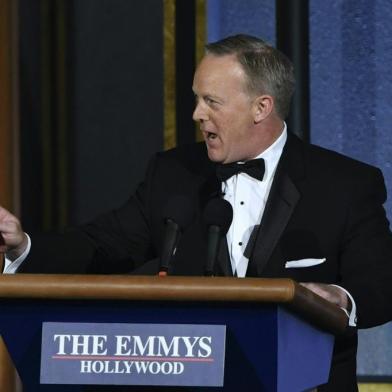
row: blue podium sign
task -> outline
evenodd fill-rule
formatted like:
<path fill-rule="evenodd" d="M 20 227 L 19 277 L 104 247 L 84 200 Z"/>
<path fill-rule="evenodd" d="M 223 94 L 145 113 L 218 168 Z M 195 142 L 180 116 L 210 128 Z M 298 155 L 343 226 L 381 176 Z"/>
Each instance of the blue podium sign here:
<path fill-rule="evenodd" d="M 226 327 L 222 325 L 172 324 L 80 323 L 44 322 L 42 328 L 41 371 L 41 384 L 151 385 L 178 386 L 223 386 L 225 351 Z"/>
<path fill-rule="evenodd" d="M 6 296 L 15 292 L 15 297 L 0 299 L 0 333 L 26 392 L 81 392 L 87 390 L 126 390 L 132 391 L 169 389 L 194 392 L 206 385 L 210 392 L 238 392 L 245 388 L 247 392 L 299 392 L 316 388 L 328 381 L 335 336 L 325 331 L 343 331 L 347 322 L 346 316 L 334 306 L 289 281 L 256 279 L 216 278 L 212 279 L 180 277 L 169 279 L 113 277 L 113 282 L 107 288 L 108 277 L 65 276 L 29 277 L 16 277 L 3 278 L 6 289 L 1 287 Z M 22 285 L 33 285 L 32 298 L 19 298 Z M 91 288 L 101 282 L 102 293 L 91 293 Z M 61 297 L 57 298 L 58 287 L 61 287 Z M 21 334 L 20 325 L 28 325 Z M 275 294 L 286 293 L 283 299 Z M 283 307 L 281 303 L 289 305 L 291 310 Z M 3 375 L 10 376 L 10 370 Z"/>

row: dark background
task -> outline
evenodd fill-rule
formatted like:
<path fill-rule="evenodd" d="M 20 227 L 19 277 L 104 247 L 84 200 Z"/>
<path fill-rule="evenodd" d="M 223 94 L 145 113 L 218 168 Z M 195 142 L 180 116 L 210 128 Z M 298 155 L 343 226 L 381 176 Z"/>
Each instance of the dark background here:
<path fill-rule="evenodd" d="M 123 0 L 81 0 L 54 1 L 20 0 L 20 56 L 22 191 L 22 220 L 26 230 L 59 228 L 64 225 L 83 222 L 103 211 L 117 206 L 126 200 L 145 170 L 148 158 L 154 152 L 162 149 L 163 131 L 163 71 L 162 2 L 154 0 L 133 1 Z"/>

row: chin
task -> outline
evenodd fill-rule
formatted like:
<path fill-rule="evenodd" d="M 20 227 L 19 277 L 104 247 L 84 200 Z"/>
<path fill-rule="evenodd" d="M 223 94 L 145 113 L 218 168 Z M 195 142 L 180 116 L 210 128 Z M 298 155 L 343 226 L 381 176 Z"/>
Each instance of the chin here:
<path fill-rule="evenodd" d="M 221 163 L 225 160 L 219 154 L 212 152 L 209 149 L 208 151 L 208 157 L 210 160 L 211 161 L 217 163 Z"/>

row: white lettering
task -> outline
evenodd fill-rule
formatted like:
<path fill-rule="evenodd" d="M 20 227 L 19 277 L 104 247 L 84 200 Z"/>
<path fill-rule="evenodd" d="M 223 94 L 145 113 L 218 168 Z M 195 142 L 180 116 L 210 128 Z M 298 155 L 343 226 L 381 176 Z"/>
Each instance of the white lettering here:
<path fill-rule="evenodd" d="M 154 361 L 150 363 L 149 368 L 150 373 L 155 374 L 157 374 L 161 372 L 161 367 L 159 363 Z"/>
<path fill-rule="evenodd" d="M 116 351 L 114 355 L 123 356 L 127 356 L 131 354 L 131 350 L 129 348 L 128 350 L 128 345 L 131 340 L 131 336 L 123 336 L 119 335 L 114 337 L 116 337 Z"/>
<path fill-rule="evenodd" d="M 124 366 L 125 364 L 126 372 L 127 374 L 131 373 L 132 364 L 133 366 L 134 362 L 132 361 L 123 361 Z"/>
<path fill-rule="evenodd" d="M 102 361 L 93 361 L 92 366 L 92 371 L 95 373 L 102 373 L 104 370 L 104 362 Z"/>
<path fill-rule="evenodd" d="M 69 355 L 106 355 L 108 350 L 103 347 L 107 340 L 107 336 L 103 335 L 67 335 L 55 334 L 54 337 L 54 341 L 58 340 L 58 348 L 57 355 L 66 355 L 68 351 L 66 348 L 66 344 L 70 342 L 72 349 Z"/>
<path fill-rule="evenodd" d="M 171 362 L 167 361 L 161 363 L 157 361 L 150 362 L 146 361 L 102 361 L 80 360 L 80 373 L 111 374 L 128 374 L 132 373 L 132 368 L 134 368 L 138 374 L 143 374 L 150 373 L 154 375 L 160 374 L 167 375 L 172 374 L 177 375 L 184 372 L 184 364 L 180 362 Z"/>
<path fill-rule="evenodd" d="M 159 371 L 165 375 L 167 375 L 173 373 L 173 364 L 169 362 L 163 362 L 161 365 L 161 371 Z"/>
<path fill-rule="evenodd" d="M 180 374 L 184 372 L 184 364 L 180 362 L 173 362 L 174 367 L 173 372 L 173 374 Z"/>
<path fill-rule="evenodd" d="M 120 368 L 120 365 L 122 365 L 122 362 L 118 361 L 114 361 L 115 369 L 114 368 L 114 373 L 124 373 L 127 371 L 123 368 Z M 123 362 L 125 362 L 124 360 Z"/>
<path fill-rule="evenodd" d="M 136 355 L 141 355 L 141 356 L 145 355 L 152 356 L 157 356 L 154 352 L 154 346 L 155 336 L 149 336 L 144 346 L 142 340 L 140 336 L 133 336 L 133 343 L 134 341 L 133 349 L 133 353 L 130 355 L 138 356 Z"/>
<path fill-rule="evenodd" d="M 54 342 L 56 342 L 57 337 L 59 340 L 59 346 L 58 350 L 57 355 L 66 355 L 65 348 L 65 340 L 70 341 L 71 337 L 70 335 L 56 335 L 58 334 L 54 335 Z"/>
<path fill-rule="evenodd" d="M 104 349 L 104 342 L 105 344 L 107 340 L 107 336 L 103 335 L 92 335 L 92 350 L 91 355 L 106 355 L 107 353 L 107 349 Z"/>
<path fill-rule="evenodd" d="M 157 336 L 158 342 L 158 349 L 157 356 L 168 356 L 170 355 L 170 351 L 172 351 L 171 356 L 174 357 L 178 357 L 180 356 L 179 351 L 179 337 L 177 336 L 173 337 L 173 338 L 170 343 L 170 345 L 168 345 L 166 340 L 164 336 Z M 161 353 L 161 349 L 163 350 L 163 354 Z"/>
<path fill-rule="evenodd" d="M 193 337 L 193 344 L 191 341 L 192 338 L 190 337 L 185 337 L 185 336 L 181 338 L 184 342 L 187 349 L 186 357 L 192 357 L 196 356 L 193 353 L 193 349 L 195 345 L 199 339 L 199 337 Z"/>
<path fill-rule="evenodd" d="M 88 342 L 90 335 L 72 335 L 72 350 L 71 355 L 89 355 L 89 349 L 88 351 L 89 346 L 89 342 Z M 81 351 L 78 350 L 80 349 Z"/>
<path fill-rule="evenodd" d="M 135 361 L 134 363 L 138 374 L 139 373 L 142 371 L 142 373 L 146 373 L 147 371 L 147 362 L 143 362 Z"/>
<path fill-rule="evenodd" d="M 198 356 L 201 357 L 205 358 L 211 356 L 212 351 L 211 347 L 211 343 L 212 339 L 213 338 L 205 336 L 200 338 L 199 343 L 200 348 L 198 351 Z"/>
<path fill-rule="evenodd" d="M 111 365 L 110 367 L 111 363 L 110 361 L 104 361 L 104 373 L 114 373 L 115 371 L 113 367 Z M 117 362 L 116 360 L 114 363 L 115 366 L 115 362 Z"/>
<path fill-rule="evenodd" d="M 81 368 L 80 372 L 83 373 L 91 373 L 91 365 L 92 361 L 81 360 Z"/>

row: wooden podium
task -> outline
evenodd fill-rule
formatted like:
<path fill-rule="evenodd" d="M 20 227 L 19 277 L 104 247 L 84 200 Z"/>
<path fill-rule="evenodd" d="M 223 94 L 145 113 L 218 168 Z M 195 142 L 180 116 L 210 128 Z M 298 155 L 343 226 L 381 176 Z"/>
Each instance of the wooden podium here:
<path fill-rule="evenodd" d="M 42 322 L 137 323 L 213 324 L 226 325 L 228 333 L 225 378 L 225 387 L 207 389 L 218 391 L 236 391 L 244 388 L 248 391 L 292 391 L 315 387 L 319 376 L 327 382 L 333 340 L 332 335 L 344 332 L 348 320 L 343 311 L 319 297 L 290 279 L 281 279 L 209 277 L 162 277 L 103 275 L 36 275 L 18 274 L 0 276 L 0 316 L 1 352 L 0 383 L 2 391 L 57 391 L 82 391 L 81 386 L 41 385 L 39 381 L 41 330 Z M 329 348 L 319 342 L 329 342 Z M 185 387 L 179 390 L 196 390 Z"/>

